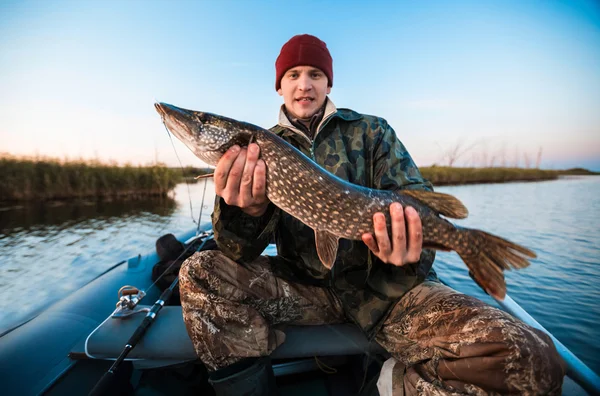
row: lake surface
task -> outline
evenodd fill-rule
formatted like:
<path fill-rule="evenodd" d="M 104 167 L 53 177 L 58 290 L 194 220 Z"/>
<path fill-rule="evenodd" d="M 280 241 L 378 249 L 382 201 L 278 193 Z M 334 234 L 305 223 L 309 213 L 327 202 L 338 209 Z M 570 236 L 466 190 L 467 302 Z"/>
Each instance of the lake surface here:
<path fill-rule="evenodd" d="M 558 181 L 439 187 L 438 191 L 453 194 L 464 202 L 470 212 L 469 218 L 455 223 L 480 229 L 503 236 L 534 250 L 539 255 L 527 269 L 507 272 L 508 294 L 598 374 L 600 366 L 600 273 L 600 176 L 562 178 Z M 121 260 L 150 251 L 158 237 L 169 232 L 177 234 L 193 228 L 199 216 L 204 183 L 177 185 L 172 199 L 123 202 L 0 207 L 0 333 L 19 323 L 69 294 Z M 452 287 L 495 304 L 471 279 L 461 259 L 455 253 L 438 253 L 435 266 L 441 278 Z M 201 221 L 209 221 L 214 199 L 214 188 L 209 181 Z"/>

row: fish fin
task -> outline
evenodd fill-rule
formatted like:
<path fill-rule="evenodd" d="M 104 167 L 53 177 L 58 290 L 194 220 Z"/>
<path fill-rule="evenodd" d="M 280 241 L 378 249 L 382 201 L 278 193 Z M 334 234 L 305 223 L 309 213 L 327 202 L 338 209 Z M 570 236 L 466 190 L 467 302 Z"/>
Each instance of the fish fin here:
<path fill-rule="evenodd" d="M 451 218 L 460 219 L 466 218 L 468 215 L 468 211 L 462 202 L 453 196 L 448 194 L 419 190 L 405 190 L 396 191 L 397 193 L 410 196 L 411 197 L 418 200 L 440 214 Z"/>
<path fill-rule="evenodd" d="M 468 233 L 467 239 L 473 241 L 466 244 L 472 246 L 480 246 L 479 251 L 475 254 L 468 255 L 461 249 L 457 249 L 457 252 L 461 257 L 469 269 L 470 275 L 480 287 L 493 297 L 502 301 L 506 294 L 506 285 L 503 270 L 518 269 L 524 268 L 530 265 L 528 258 L 535 258 L 536 254 L 531 250 L 502 238 L 479 230 L 467 229 L 461 229 L 460 232 Z"/>
<path fill-rule="evenodd" d="M 324 266 L 330 269 L 333 265 L 335 261 L 337 254 L 339 237 L 326 231 L 315 230 L 315 239 L 317 252 L 320 259 Z"/>

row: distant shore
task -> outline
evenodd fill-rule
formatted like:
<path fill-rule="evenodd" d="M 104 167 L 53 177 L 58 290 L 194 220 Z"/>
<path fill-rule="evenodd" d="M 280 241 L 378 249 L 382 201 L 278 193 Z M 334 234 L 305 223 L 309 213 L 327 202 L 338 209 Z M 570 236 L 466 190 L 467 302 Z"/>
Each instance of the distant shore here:
<path fill-rule="evenodd" d="M 553 180 L 557 179 L 562 175 L 587 175 L 600 174 L 585 169 L 579 168 L 564 170 L 548 170 L 528 168 L 504 168 L 500 167 L 478 168 L 454 167 L 441 167 L 434 166 L 420 168 L 421 174 L 435 186 L 474 184 L 496 183 L 517 182 L 527 182 Z"/>
<path fill-rule="evenodd" d="M 161 164 L 146 166 L 121 166 L 89 161 L 63 161 L 52 159 L 33 159 L 5 156 L 0 158 L 0 201 L 10 202 L 21 201 L 49 201 L 83 199 L 111 200 L 116 199 L 142 199 L 148 197 L 165 197 L 178 183 L 194 181 L 194 177 L 211 172 L 212 170 L 192 167 L 170 168 Z M 430 166 L 420 168 L 421 172 L 434 186 L 451 185 L 553 180 L 562 175 L 598 175 L 600 172 L 592 172 L 582 168 L 563 170 L 549 170 L 517 168 L 471 168 Z"/>
<path fill-rule="evenodd" d="M 177 172 L 163 165 L 141 166 L 119 166 L 90 161 L 61 161 L 53 159 L 31 159 L 6 156 L 0 158 L 0 201 L 50 201 L 80 199 L 99 199 L 103 200 L 122 199 L 142 199 L 148 197 L 165 197 L 181 179 L 181 170 Z"/>

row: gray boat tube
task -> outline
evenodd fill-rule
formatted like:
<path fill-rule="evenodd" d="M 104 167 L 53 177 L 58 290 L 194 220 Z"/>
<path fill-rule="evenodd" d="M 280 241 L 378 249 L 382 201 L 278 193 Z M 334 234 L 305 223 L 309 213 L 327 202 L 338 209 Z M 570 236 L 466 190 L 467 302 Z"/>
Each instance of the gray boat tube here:
<path fill-rule="evenodd" d="M 544 332 L 550 336 L 554 343 L 558 352 L 565 362 L 567 366 L 567 375 L 571 378 L 589 393 L 593 395 L 600 394 L 600 377 L 594 372 L 555 337 L 538 322 L 507 294 L 504 300 L 496 300 L 501 307 L 508 312 L 525 323 Z"/>

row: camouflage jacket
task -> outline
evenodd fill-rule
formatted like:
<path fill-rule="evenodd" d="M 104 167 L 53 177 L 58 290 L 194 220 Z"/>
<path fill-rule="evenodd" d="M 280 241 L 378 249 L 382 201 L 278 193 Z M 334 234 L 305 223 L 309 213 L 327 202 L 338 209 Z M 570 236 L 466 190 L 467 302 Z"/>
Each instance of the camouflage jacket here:
<path fill-rule="evenodd" d="M 348 318 L 358 324 L 371 337 L 395 302 L 409 290 L 424 280 L 432 266 L 435 255 L 432 250 L 424 250 L 419 263 L 398 267 L 384 263 L 371 253 L 363 242 L 341 239 L 337 257 L 331 271 L 322 265 L 317 255 L 313 230 L 272 204 L 262 217 L 252 217 L 243 213 L 239 208 L 227 205 L 223 200 L 217 197 L 213 214 L 213 223 L 216 241 L 219 247 L 227 256 L 241 263 L 253 261 L 262 253 L 270 241 L 275 240 L 278 254 L 270 259 L 273 272 L 278 276 L 292 281 L 328 287 L 339 297 L 343 304 Z M 279 124 L 270 130 L 296 147 L 328 171 L 352 183 L 377 189 L 393 190 L 408 189 L 421 189 L 432 190 L 431 184 L 424 179 L 404 146 L 398 139 L 394 131 L 384 119 L 358 113 L 348 109 L 338 109 L 328 100 L 324 115 L 313 142 L 291 124 L 281 110 Z"/>

